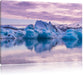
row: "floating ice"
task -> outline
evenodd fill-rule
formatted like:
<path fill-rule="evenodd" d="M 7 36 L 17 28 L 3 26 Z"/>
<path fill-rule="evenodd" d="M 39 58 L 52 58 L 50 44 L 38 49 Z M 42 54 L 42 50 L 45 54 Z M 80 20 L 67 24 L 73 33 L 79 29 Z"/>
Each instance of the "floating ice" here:
<path fill-rule="evenodd" d="M 67 30 L 62 38 L 62 39 L 69 40 L 77 40 L 78 39 L 77 34 L 73 31 L 75 30 L 69 29 L 71 30 Z"/>
<path fill-rule="evenodd" d="M 15 32 L 14 31 L 14 36 L 18 39 L 22 39 L 24 37 L 25 33 L 24 31 L 19 30 Z"/>
<path fill-rule="evenodd" d="M 21 30 L 17 30 L 11 29 L 1 28 L 0 35 L 1 33 L 1 37 L 0 38 L 9 39 L 18 39 L 24 37 L 25 32 Z"/>
<path fill-rule="evenodd" d="M 32 24 L 29 25 L 23 30 L 27 31 L 28 29 L 32 29 L 33 31 L 34 27 Z"/>
<path fill-rule="evenodd" d="M 24 37 L 24 38 L 29 39 L 36 39 L 38 37 L 38 33 L 34 30 L 30 29 L 27 29 L 26 32 L 25 36 Z"/>
<path fill-rule="evenodd" d="M 13 31 L 11 29 L 7 30 L 3 28 L 1 28 L 0 33 L 1 37 L 0 38 L 13 39 L 15 38 L 12 33 Z"/>
<path fill-rule="evenodd" d="M 70 29 L 66 30 L 66 31 L 62 38 L 64 40 L 82 40 L 82 29 L 78 30 L 80 29 Z"/>
<path fill-rule="evenodd" d="M 73 24 L 77 27 L 72 26 L 74 25 L 69 26 L 71 25 L 60 25 L 59 23 L 58 27 L 56 24 L 56 26 L 51 24 L 51 22 L 48 23 L 40 20 L 41 21 L 37 20 L 35 24 L 36 25 L 29 24 L 31 25 L 29 25 L 25 28 L 18 28 L 8 25 L 1 26 L 1 30 L 0 31 L 1 37 L 0 38 L 13 39 L 26 39 L 24 38 L 29 39 L 39 39 L 37 38 L 42 39 L 53 39 L 62 38 L 64 40 L 82 40 L 82 29 L 80 25 L 81 24 Z"/>
<path fill-rule="evenodd" d="M 78 40 L 82 40 L 82 29 L 76 29 L 75 32 L 76 33 L 78 38 L 80 39 Z"/>
<path fill-rule="evenodd" d="M 37 31 L 39 35 L 38 34 L 38 38 L 56 38 L 57 34 L 56 36 L 56 30 L 55 29 L 50 22 L 48 23 L 41 21 L 36 21 L 35 27 L 35 31 Z"/>

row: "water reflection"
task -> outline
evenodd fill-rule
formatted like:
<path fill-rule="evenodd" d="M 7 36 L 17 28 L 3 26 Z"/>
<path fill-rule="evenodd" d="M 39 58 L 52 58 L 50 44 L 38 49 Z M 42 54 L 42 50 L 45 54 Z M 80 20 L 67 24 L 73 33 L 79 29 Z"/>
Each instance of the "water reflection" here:
<path fill-rule="evenodd" d="M 2 39 L 0 44 L 2 45 L 0 45 L 1 47 L 10 48 L 15 46 L 19 46 L 24 45 L 29 49 L 27 50 L 33 50 L 34 49 L 36 53 L 40 53 L 48 50 L 50 51 L 54 46 L 55 48 L 57 44 L 58 45 L 59 43 L 59 45 L 63 44 L 68 48 L 77 48 L 75 47 L 80 48 L 82 47 L 82 40 L 68 40 L 54 39 L 37 39 L 39 40 L 33 39 L 24 39 L 26 40 L 20 39 L 15 39 L 17 40 L 13 39 Z"/>
<path fill-rule="evenodd" d="M 82 47 L 82 40 L 63 40 L 63 41 L 67 48 L 77 48 L 75 47 L 80 48 Z"/>
<path fill-rule="evenodd" d="M 15 40 L 11 39 L 1 39 L 0 42 L 0 46 L 3 47 L 9 48 L 15 46 L 14 42 L 13 41 Z"/>
<path fill-rule="evenodd" d="M 34 39 L 30 40 L 32 39 L 25 39 L 24 42 L 25 40 L 25 45 L 28 49 L 32 50 L 34 46 L 38 43 L 38 41 Z"/>
<path fill-rule="evenodd" d="M 35 52 L 40 53 L 44 51 L 50 50 L 49 51 L 53 48 L 53 47 L 57 45 L 57 40 L 55 39 L 49 40 L 48 38 L 47 40 L 43 39 L 41 40 L 39 39 L 37 44 L 35 44 L 34 49 L 35 47 Z"/>

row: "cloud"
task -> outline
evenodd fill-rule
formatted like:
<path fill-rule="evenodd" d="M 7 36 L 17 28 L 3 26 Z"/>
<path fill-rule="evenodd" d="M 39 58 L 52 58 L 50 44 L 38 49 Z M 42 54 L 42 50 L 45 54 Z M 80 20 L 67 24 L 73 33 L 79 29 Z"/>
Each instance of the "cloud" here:
<path fill-rule="evenodd" d="M 81 4 L 75 3 L 59 3 L 61 4 L 57 3 L 53 3 L 55 6 L 56 4 L 58 8 L 71 9 L 71 10 L 74 9 L 78 9 L 82 8 Z"/>
<path fill-rule="evenodd" d="M 70 23 L 68 22 L 72 23 L 70 22 L 78 22 L 82 20 L 82 6 L 81 4 L 69 3 L 57 3 L 43 2 L 22 2 L 22 1 L 20 2 L 16 1 L 18 2 L 14 1 L 2 1 L 1 6 L 2 19 L 3 17 L 6 18 L 4 17 L 9 18 L 16 19 L 21 19 L 19 18 L 18 17 L 22 17 L 24 19 L 39 19 L 53 21 L 57 21 L 57 22 L 59 21 L 61 23 L 66 22 Z M 7 17 L 5 16 L 10 15 Z M 2 14 L 5 13 L 4 15 Z M 13 17 L 10 16 L 12 15 Z M 17 18 L 16 17 L 17 15 Z"/>

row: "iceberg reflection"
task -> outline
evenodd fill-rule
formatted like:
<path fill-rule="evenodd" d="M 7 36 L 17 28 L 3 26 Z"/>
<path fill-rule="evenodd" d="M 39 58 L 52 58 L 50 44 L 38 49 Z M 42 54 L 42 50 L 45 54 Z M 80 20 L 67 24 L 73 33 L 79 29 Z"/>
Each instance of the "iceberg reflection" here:
<path fill-rule="evenodd" d="M 40 53 L 48 50 L 49 51 L 54 47 L 57 45 L 59 45 L 63 44 L 68 48 L 77 48 L 75 47 L 80 48 L 82 47 L 82 40 L 68 40 L 54 39 L 14 39 L 16 40 L 12 39 L 2 39 L 0 44 L 2 45 L 0 45 L 3 49 L 3 47 L 8 48 L 15 46 L 19 46 L 24 45 L 26 46 L 28 50 L 33 50 L 34 49 L 36 53 Z"/>
<path fill-rule="evenodd" d="M 35 50 L 35 52 L 39 53 L 49 50 L 50 51 L 55 45 L 56 47 L 57 41 L 56 39 L 50 39 L 52 40 L 46 39 L 42 39 L 37 41 L 39 42 L 34 46 Z"/>
<path fill-rule="evenodd" d="M 63 41 L 67 48 L 77 48 L 75 47 L 80 48 L 82 47 L 82 40 L 63 40 Z"/>

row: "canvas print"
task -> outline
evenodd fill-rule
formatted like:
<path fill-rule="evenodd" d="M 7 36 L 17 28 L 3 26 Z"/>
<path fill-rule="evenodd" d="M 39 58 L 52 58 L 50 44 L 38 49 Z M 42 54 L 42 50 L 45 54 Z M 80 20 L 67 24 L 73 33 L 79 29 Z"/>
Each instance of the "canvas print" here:
<path fill-rule="evenodd" d="M 58 62 L 81 62 L 82 60 L 82 4 L 78 3 L 65 3 L 47 2 L 42 2 L 24 1 L 7 1 L 3 0 L 0 2 L 1 4 L 1 15 L 0 38 L 1 56 L 1 64 L 16 64 L 35 63 L 41 63 Z"/>

